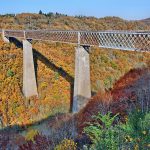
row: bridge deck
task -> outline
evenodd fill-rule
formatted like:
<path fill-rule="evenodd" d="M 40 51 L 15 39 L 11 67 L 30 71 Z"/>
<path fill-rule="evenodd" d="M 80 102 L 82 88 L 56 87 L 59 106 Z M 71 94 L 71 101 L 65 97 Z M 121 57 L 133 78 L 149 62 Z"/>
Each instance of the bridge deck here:
<path fill-rule="evenodd" d="M 69 31 L 49 30 L 5 30 L 4 33 L 6 37 L 10 37 L 21 38 L 36 40 L 43 40 L 56 42 L 69 43 L 77 44 L 82 45 L 96 46 L 106 48 L 111 48 L 125 50 L 131 50 L 146 51 L 150 51 L 150 31 L 102 31 L 98 32 L 86 31 Z M 2 30 L 0 30 L 0 33 L 2 33 Z"/>

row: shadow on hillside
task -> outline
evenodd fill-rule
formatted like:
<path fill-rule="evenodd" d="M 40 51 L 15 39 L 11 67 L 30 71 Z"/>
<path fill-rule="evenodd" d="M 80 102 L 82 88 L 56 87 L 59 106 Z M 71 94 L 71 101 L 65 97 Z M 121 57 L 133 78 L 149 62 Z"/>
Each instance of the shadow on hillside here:
<path fill-rule="evenodd" d="M 60 118 L 64 116 L 64 114 L 56 114 L 58 115 L 48 117 L 32 124 L 26 125 L 24 126 L 16 125 L 5 127 L 7 128 L 0 129 L 0 150 L 1 148 L 3 149 L 7 149 L 10 145 L 11 149 L 15 149 L 16 146 L 24 144 L 25 142 L 26 144 L 26 142 L 22 135 L 20 134 L 24 131 L 28 131 L 26 130 L 30 128 L 30 127 L 34 127 L 32 128 L 33 130 L 35 126 L 38 127 L 36 126 L 41 126 L 41 129 L 43 124 L 49 125 L 48 124 L 49 122 L 53 122 L 55 124 L 52 126 L 56 125 L 57 121 L 56 123 L 58 117 Z M 16 143 L 18 140 L 19 138 L 19 142 L 18 145 L 16 145 Z M 50 133 L 50 129 L 49 127 L 49 131 Z M 11 146 L 10 144 L 11 142 Z M 29 148 L 31 148 L 30 146 Z"/>
<path fill-rule="evenodd" d="M 47 135 L 48 140 L 55 142 L 51 146 L 53 149 L 55 143 L 56 145 L 65 138 L 70 139 L 76 139 L 77 137 L 77 126 L 76 115 L 59 113 L 53 116 L 50 116 L 46 118 L 36 122 L 24 126 L 16 125 L 5 127 L 7 128 L 0 129 L 0 148 L 2 145 L 5 146 L 9 145 L 10 142 L 12 150 L 16 145 L 16 142 L 18 139 L 23 141 L 19 141 L 19 145 L 24 147 L 23 144 L 25 144 L 25 147 L 30 149 L 31 148 L 25 140 L 21 134 L 22 133 L 25 131 L 28 131 L 32 129 L 35 130 L 40 128 L 39 133 L 40 135 L 46 137 Z M 35 143 L 39 140 L 41 140 L 40 136 L 39 139 L 36 138 L 37 141 L 34 141 L 33 143 Z M 84 97 L 80 96 L 78 96 L 82 99 L 86 99 Z M 46 131 L 46 136 L 44 133 L 43 135 L 43 131 L 45 133 Z M 31 140 L 30 142 L 31 144 L 32 142 Z M 6 147 L 3 148 L 6 149 Z M 43 147 L 44 149 L 44 144 Z M 47 133 L 48 132 L 50 133 Z"/>
<path fill-rule="evenodd" d="M 38 66 L 37 61 L 39 60 L 47 66 L 47 67 L 56 72 L 61 76 L 68 82 L 70 83 L 70 89 L 71 87 L 70 92 L 70 113 L 72 110 L 73 98 L 74 82 L 74 78 L 70 75 L 62 68 L 57 66 L 52 62 L 45 56 L 38 51 L 39 50 L 33 49 L 33 54 L 34 62 L 35 70 L 36 80 L 38 80 L 37 78 Z M 18 48 L 23 48 L 23 46 L 22 41 L 21 43 L 18 39 L 11 37 L 10 40 L 10 42 L 15 44 Z"/>
<path fill-rule="evenodd" d="M 17 46 L 19 48 L 23 48 L 23 46 L 22 42 L 21 42 L 17 39 L 13 37 L 10 37 L 9 39 L 10 43 L 16 44 L 14 45 Z"/>
<path fill-rule="evenodd" d="M 56 72 L 61 76 L 68 82 L 70 83 L 71 90 L 70 91 L 70 97 L 71 107 L 72 105 L 73 96 L 74 82 L 74 78 L 67 73 L 63 68 L 57 66 L 47 58 L 45 57 L 47 56 L 42 55 L 40 52 L 35 49 L 33 49 L 34 60 L 35 66 L 35 72 L 37 77 L 37 70 L 38 66 L 37 61 L 39 60 L 47 66 L 47 67 Z"/>
<path fill-rule="evenodd" d="M 43 123 L 47 123 L 45 122 L 56 120 L 54 119 L 58 116 L 62 116 L 65 114 L 61 113 L 59 113 L 53 116 L 50 116 L 46 118 L 41 120 L 34 123 L 23 126 L 18 125 L 8 126 L 2 129 L 0 129 L 0 135 L 4 133 L 10 133 L 8 134 L 14 133 L 12 134 L 17 133 L 18 133 L 22 131 L 24 131 L 30 127 L 32 126 L 36 126 L 42 124 Z"/>
<path fill-rule="evenodd" d="M 4 133 L 2 132 L 8 133 L 6 132 L 13 133 L 17 133 L 23 131 L 32 126 L 36 126 L 41 124 L 44 123 L 53 123 L 51 124 L 55 126 L 56 125 L 55 122 L 52 122 L 56 119 L 58 119 L 58 121 L 62 121 L 57 118 L 59 118 L 63 117 L 67 115 L 73 116 L 72 115 L 71 113 L 65 114 L 67 113 L 57 113 L 56 115 L 52 115 L 47 117 L 48 118 L 42 119 L 39 121 L 35 122 L 31 124 L 21 126 L 19 125 L 15 125 L 11 126 L 11 125 L 4 128 L 0 129 L 0 134 Z M 87 98 L 80 95 L 76 96 L 84 101 L 80 103 L 79 102 L 79 106 L 83 105 L 84 102 L 85 104 L 88 100 Z M 62 125 L 61 123 L 60 125 Z"/>

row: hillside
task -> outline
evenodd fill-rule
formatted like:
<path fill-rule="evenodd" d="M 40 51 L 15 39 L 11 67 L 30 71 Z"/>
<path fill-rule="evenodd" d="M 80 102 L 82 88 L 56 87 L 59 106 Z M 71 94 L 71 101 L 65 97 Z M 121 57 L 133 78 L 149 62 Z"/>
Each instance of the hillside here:
<path fill-rule="evenodd" d="M 101 30 L 146 30 L 150 29 L 150 28 L 149 24 L 146 24 L 142 21 L 130 21 L 124 20 L 120 18 L 116 17 L 110 17 L 100 18 L 81 16 L 76 16 L 74 17 L 61 14 L 57 13 L 44 14 L 40 15 L 41 14 L 35 14 L 24 13 L 20 14 L 17 14 L 16 16 L 12 14 L 13 15 L 6 15 L 0 16 L 0 20 L 1 24 L 0 23 L 0 28 L 13 29 L 53 29 L 72 30 L 94 30 L 92 31 Z"/>
<path fill-rule="evenodd" d="M 150 24 L 150 18 L 145 19 L 140 21 L 142 22 L 149 26 Z"/>
<path fill-rule="evenodd" d="M 73 89 L 75 50 L 74 45 L 47 42 L 33 41 L 34 57 L 38 86 L 39 98 L 34 97 L 27 99 L 24 98 L 22 94 L 22 56 L 22 45 L 16 45 L 13 43 L 4 43 L 0 38 L 0 121 L 0 136 L 0 142 L 0 147 L 4 146 L 5 150 L 7 143 L 22 145 L 28 143 L 35 145 L 31 142 L 35 137 L 36 141 L 40 141 L 45 142 L 45 145 L 50 143 L 47 136 L 54 137 L 57 145 L 64 138 L 68 138 L 68 132 L 72 139 L 77 134 L 74 130 L 74 135 L 70 134 L 74 129 L 74 123 L 72 126 L 72 116 L 74 118 L 69 112 Z M 149 76 L 150 54 L 145 52 L 142 53 L 98 48 L 92 47 L 90 54 L 90 59 L 92 92 L 95 96 L 90 100 L 88 105 L 75 117 L 75 121 L 77 124 L 77 128 L 78 132 L 82 132 L 86 121 L 92 121 L 91 116 L 99 111 L 103 111 L 101 108 L 101 102 L 110 103 L 108 102 L 113 101 L 112 106 L 112 110 L 114 113 L 121 112 L 122 116 L 126 115 L 126 107 L 120 103 L 121 99 L 134 99 L 135 93 L 141 95 L 135 98 L 140 99 L 144 97 L 149 98 L 148 84 Z M 77 30 L 139 30 L 143 29 L 148 30 L 150 29 L 150 25 L 136 21 L 129 22 L 117 17 L 109 17 L 103 18 L 85 17 L 81 16 L 73 17 L 57 14 L 51 14 L 50 16 L 35 14 L 21 14 L 14 16 L 9 15 L 5 16 L 0 16 L 0 28 L 17 29 L 54 29 Z M 62 133 L 60 137 L 58 137 L 57 133 Z M 142 94 L 140 94 L 141 90 L 144 90 Z M 6 137 L 2 140 L 1 137 Z"/>
<path fill-rule="evenodd" d="M 96 115 L 99 111 L 100 110 L 104 113 L 108 111 L 109 110 L 111 110 L 114 114 L 119 113 L 123 118 L 127 116 L 128 112 L 129 111 L 131 111 L 136 107 L 140 109 L 141 106 L 143 110 L 146 108 L 148 112 L 148 110 L 150 106 L 150 92 L 149 88 L 150 86 L 148 82 L 150 79 L 150 66 L 148 67 L 132 69 L 123 76 L 113 85 L 113 89 L 108 92 L 105 93 L 105 94 L 100 91 L 97 95 L 92 98 L 91 99 L 87 105 L 78 115 L 78 125 L 80 130 L 81 128 L 81 132 L 86 123 L 94 119 L 90 116 Z"/>
<path fill-rule="evenodd" d="M 16 142 L 18 146 L 19 144 L 20 149 L 27 149 L 34 148 L 42 150 L 42 149 L 46 149 L 54 147 L 64 139 L 64 137 L 70 139 L 74 139 L 74 131 L 76 135 L 76 129 L 80 133 L 75 140 L 79 145 L 80 148 L 81 144 L 88 143 L 88 139 L 82 135 L 83 128 L 88 124 L 86 123 L 94 119 L 90 116 L 96 115 L 100 111 L 105 114 L 110 109 L 115 113 L 120 113 L 123 120 L 127 118 L 128 111 L 130 111 L 135 107 L 141 108 L 140 107 L 141 104 L 144 111 L 145 107 L 148 110 L 150 106 L 150 93 L 149 88 L 150 84 L 148 82 L 150 79 L 150 67 L 145 67 L 147 68 L 142 68 L 132 69 L 123 76 L 114 84 L 114 88 L 112 90 L 105 93 L 99 91 L 97 95 L 92 98 L 84 109 L 80 113 L 73 117 L 71 114 L 60 114 L 53 117 L 47 118 L 35 123 L 34 123 L 26 128 L 26 132 L 18 132 L 18 130 L 25 130 L 20 127 L 16 130 L 16 126 L 12 126 L 11 130 L 6 131 L 5 135 L 2 131 L 3 139 L 0 143 L 5 147 L 5 144 L 11 142 L 12 146 L 16 148 Z M 7 137 L 8 132 L 9 134 L 9 141 Z M 77 129 L 74 127 L 77 123 Z"/>

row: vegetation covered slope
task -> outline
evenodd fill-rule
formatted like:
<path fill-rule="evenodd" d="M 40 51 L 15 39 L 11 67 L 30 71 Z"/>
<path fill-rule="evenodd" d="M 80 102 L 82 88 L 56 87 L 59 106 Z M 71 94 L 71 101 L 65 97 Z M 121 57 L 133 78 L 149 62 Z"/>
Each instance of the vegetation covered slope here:
<path fill-rule="evenodd" d="M 142 22 L 148 25 L 150 25 L 150 18 L 145 19 L 141 20 Z"/>
<path fill-rule="evenodd" d="M 73 90 L 74 70 L 75 50 L 74 45 L 70 45 L 57 43 L 43 42 L 33 41 L 34 55 L 34 59 L 38 86 L 39 98 L 33 97 L 29 99 L 24 99 L 22 92 L 22 68 L 23 62 L 22 49 L 21 45 L 16 45 L 13 43 L 6 44 L 0 38 L 0 112 L 0 123 L 1 129 L 6 129 L 6 127 L 15 127 L 31 125 L 58 113 L 64 113 L 69 112 L 71 99 Z M 124 89 L 120 90 L 123 85 L 130 85 L 135 80 L 134 76 L 129 79 L 127 78 L 121 82 L 114 85 L 118 80 L 132 69 L 135 68 L 145 68 L 149 66 L 150 54 L 148 53 L 132 52 L 116 50 L 96 48 L 92 47 L 90 53 L 91 80 L 92 88 L 92 93 L 100 92 L 97 99 L 93 97 L 93 101 L 89 103 L 85 109 L 80 112 L 78 120 L 79 124 L 78 128 L 82 130 L 85 124 L 81 124 L 89 118 L 101 108 L 95 109 L 98 103 L 102 98 L 106 101 L 110 100 L 110 91 L 112 88 L 112 94 L 115 98 L 120 96 L 118 94 L 119 92 L 122 98 L 122 93 L 125 93 Z M 0 28 L 17 29 L 57 29 L 100 30 L 110 30 L 114 29 L 123 30 L 139 30 L 143 29 L 147 30 L 150 29 L 148 25 L 140 22 L 131 22 L 115 17 L 108 17 L 100 19 L 92 17 L 84 17 L 80 16 L 76 17 L 71 17 L 58 14 L 52 14 L 48 16 L 36 14 L 18 14 L 20 15 L 12 16 L 8 15 L 0 17 L 1 24 Z M 25 135 L 26 138 L 32 139 L 36 132 L 32 131 Z M 56 118 L 56 120 L 61 120 L 61 116 L 60 118 Z M 55 121 L 52 126 L 56 126 Z M 105 97 L 101 98 L 102 94 Z M 139 77 L 141 74 L 139 70 Z M 89 105 L 93 107 L 88 108 Z"/>
<path fill-rule="evenodd" d="M 109 111 L 110 111 L 114 114 L 120 113 L 118 114 L 123 117 L 122 118 L 122 119 L 126 117 L 127 117 L 128 112 L 129 112 L 135 109 L 135 108 L 144 111 L 144 110 L 148 111 L 150 107 L 150 92 L 149 88 L 150 72 L 150 67 L 142 68 L 136 68 L 132 69 L 123 76 L 113 85 L 113 89 L 103 94 L 100 90 L 97 94 L 97 95 L 92 98 L 91 99 L 87 105 L 78 115 L 79 120 L 78 121 L 79 128 L 82 132 L 83 127 L 87 124 L 85 123 L 93 120 L 92 116 L 97 114 L 99 111 L 103 114 L 105 114 Z"/>
<path fill-rule="evenodd" d="M 76 16 L 74 17 L 61 14 L 57 13 L 43 14 L 36 14 L 22 13 L 24 14 L 10 15 L 1 15 L 0 18 L 1 25 L 0 23 L 0 28 L 15 29 L 53 29 L 72 30 L 119 30 L 146 30 L 150 29 L 149 24 L 146 24 L 142 21 L 130 21 L 124 20 L 118 17 L 110 17 L 100 18 L 81 16 Z"/>
<path fill-rule="evenodd" d="M 37 72 L 37 79 L 39 96 L 37 100 L 37 98 L 25 99 L 22 94 L 22 48 L 17 48 L 13 43 L 7 44 L 1 41 L 1 48 L 0 55 L 1 59 L 0 68 L 1 76 L 0 74 L 1 82 L 0 90 L 1 108 L 1 114 L 2 126 L 5 127 L 9 125 L 20 124 L 29 124 L 40 120 L 54 114 L 59 112 L 63 113 L 65 112 L 69 112 L 71 99 L 74 74 L 74 46 L 63 44 L 56 44 L 41 42 L 33 42 L 35 64 Z M 133 68 L 147 66 L 150 57 L 148 53 L 131 52 L 93 48 L 90 53 L 91 73 L 91 78 L 92 88 L 93 94 L 100 90 L 104 92 L 109 90 L 117 80 L 131 69 Z"/>

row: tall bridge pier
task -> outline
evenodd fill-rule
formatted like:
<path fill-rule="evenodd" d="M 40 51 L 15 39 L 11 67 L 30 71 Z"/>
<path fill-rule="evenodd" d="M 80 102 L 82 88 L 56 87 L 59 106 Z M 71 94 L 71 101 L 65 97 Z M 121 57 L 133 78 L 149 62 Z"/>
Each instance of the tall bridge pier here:
<path fill-rule="evenodd" d="M 37 87 L 35 72 L 33 57 L 32 42 L 24 38 L 26 37 L 24 35 L 23 46 L 23 90 L 22 88 L 23 93 L 26 98 L 33 96 L 38 96 Z M 2 38 L 4 42 L 8 43 L 10 42 L 9 37 L 5 35 L 5 30 L 2 30 Z"/>
<path fill-rule="evenodd" d="M 31 41 L 27 40 L 23 40 L 23 92 L 25 97 L 38 96 L 37 87 L 35 72 L 33 57 L 33 53 Z"/>
<path fill-rule="evenodd" d="M 75 76 L 74 89 L 73 106 L 73 110 L 72 108 L 73 113 L 79 112 L 79 110 L 80 110 L 86 105 L 88 101 L 91 97 L 91 91 L 90 74 L 90 68 L 89 51 L 89 46 L 78 46 L 75 50 Z"/>

